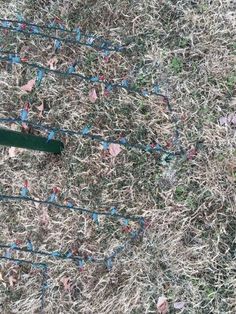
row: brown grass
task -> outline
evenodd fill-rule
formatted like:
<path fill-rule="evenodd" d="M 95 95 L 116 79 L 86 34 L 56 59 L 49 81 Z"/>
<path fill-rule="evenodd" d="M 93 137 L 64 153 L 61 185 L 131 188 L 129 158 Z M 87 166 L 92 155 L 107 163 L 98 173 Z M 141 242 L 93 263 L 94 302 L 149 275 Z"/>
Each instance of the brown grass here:
<path fill-rule="evenodd" d="M 104 64 L 100 56 L 97 62 L 94 51 L 73 46 L 64 46 L 57 57 L 59 61 L 57 68 L 63 69 L 77 58 L 81 61 L 81 71 L 89 74 L 100 72 L 107 77 L 121 79 L 124 75 L 148 85 L 158 81 L 164 94 L 169 96 L 175 113 L 178 118 L 182 144 L 187 151 L 198 143 L 198 155 L 192 160 L 178 158 L 165 167 L 158 165 L 155 157 L 133 150 L 125 150 L 115 159 L 103 155 L 100 146 L 84 139 L 66 138 L 66 149 L 61 157 L 28 151 L 21 152 L 14 158 L 9 157 L 7 148 L 0 148 L 0 168 L 1 172 L 0 191 L 6 194 L 18 195 L 24 179 L 29 179 L 31 196 L 46 199 L 54 186 L 61 188 L 60 203 L 67 197 L 88 208 L 103 210 L 115 205 L 122 211 L 131 214 L 141 214 L 152 222 L 142 240 L 129 247 L 126 252 L 118 256 L 110 273 L 103 266 L 89 265 L 82 274 L 73 263 L 35 257 L 35 262 L 43 261 L 49 264 L 49 287 L 47 291 L 45 313 L 118 313 L 156 313 L 156 302 L 159 296 L 166 295 L 170 306 L 170 313 L 210 313 L 215 314 L 236 313 L 235 214 L 236 150 L 235 126 L 219 126 L 218 118 L 235 111 L 235 6 L 233 1 L 157 1 L 153 0 L 131 1 L 124 0 L 114 1 L 49 1 L 11 0 L 0 2 L 1 16 L 10 18 L 20 11 L 27 20 L 43 23 L 58 15 L 69 28 L 79 23 L 82 29 L 124 42 L 128 38 L 132 39 L 131 49 L 127 55 L 114 54 L 108 64 Z M 66 80 L 48 74 L 40 89 L 35 92 L 30 113 L 31 120 L 39 120 L 37 106 L 44 102 L 46 109 L 41 122 L 72 129 L 79 129 L 90 122 L 93 126 L 94 131 L 102 135 L 111 135 L 114 129 L 124 132 L 137 142 L 149 142 L 156 138 L 163 144 L 172 136 L 174 127 L 165 106 L 154 97 L 146 99 L 120 91 L 109 98 L 103 98 L 98 86 L 99 100 L 93 105 L 88 99 L 89 84 L 72 79 Z M 39 249 L 66 250 L 73 244 L 78 244 L 83 251 L 103 254 L 111 251 L 124 236 L 118 232 L 118 240 L 114 235 L 118 225 L 111 221 L 101 222 L 102 233 L 96 229 L 88 217 L 56 209 L 16 202 L 12 203 L 0 203 L 0 239 L 4 244 L 18 240 L 25 242 L 28 236 Z M 15 265 L 1 262 L 0 270 L 4 281 L 0 281 L 0 302 L 3 314 L 18 313 L 37 313 L 39 304 L 40 273 L 32 274 L 29 268 L 17 270 Z M 1 117 L 17 117 L 24 104 L 25 98 L 19 88 L 36 74 L 15 65 L 11 73 L 1 66 L 0 79 L 1 91 L 0 95 Z M 21 47 L 21 51 L 31 48 L 29 55 L 30 59 L 46 64 L 54 55 L 50 42 L 13 34 L 6 37 L 1 32 L 1 42 L 8 48 Z M 68 276 L 73 285 L 71 293 L 64 291 L 60 280 Z M 9 276 L 16 269 L 18 280 L 13 288 L 9 286 Z M 49 215 L 49 226 L 43 226 L 40 222 L 44 211 Z M 175 301 L 185 301 L 185 309 L 174 310 Z M 32 258 L 29 254 L 16 254 L 19 258 Z M 104 223 L 112 229 L 106 230 Z"/>

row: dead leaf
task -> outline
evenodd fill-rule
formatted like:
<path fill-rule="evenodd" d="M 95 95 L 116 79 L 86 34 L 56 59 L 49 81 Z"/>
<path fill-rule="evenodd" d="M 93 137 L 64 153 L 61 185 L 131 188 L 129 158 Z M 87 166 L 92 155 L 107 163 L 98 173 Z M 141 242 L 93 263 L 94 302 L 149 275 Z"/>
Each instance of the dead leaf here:
<path fill-rule="evenodd" d="M 9 276 L 9 278 L 8 278 L 10 286 L 13 287 L 14 285 L 17 281 L 13 276 Z"/>
<path fill-rule="evenodd" d="M 4 281 L 1 271 L 0 274 L 0 281 Z"/>
<path fill-rule="evenodd" d="M 116 157 L 122 150 L 120 145 L 119 144 L 115 144 L 113 143 L 109 145 L 109 152 L 111 156 Z"/>
<path fill-rule="evenodd" d="M 27 124 L 23 122 L 22 125 L 22 129 L 26 130 L 30 129 L 29 128 Z"/>
<path fill-rule="evenodd" d="M 196 148 L 194 148 L 190 149 L 187 153 L 187 159 L 189 160 L 193 160 L 194 158 L 195 157 L 196 157 L 198 152 L 197 152 Z"/>
<path fill-rule="evenodd" d="M 185 303 L 186 302 L 175 302 L 174 304 L 174 308 L 177 309 L 181 310 L 183 307 L 184 309 Z"/>
<path fill-rule="evenodd" d="M 16 157 L 17 152 L 16 154 L 16 148 L 14 147 L 10 147 L 9 150 L 9 157 L 12 158 Z"/>
<path fill-rule="evenodd" d="M 13 124 L 13 122 L 10 127 L 10 129 L 16 131 L 18 127 L 17 128 L 17 124 Z"/>
<path fill-rule="evenodd" d="M 43 117 L 44 105 L 44 103 L 41 104 L 41 105 L 36 108 L 40 111 L 39 113 L 39 117 Z"/>
<path fill-rule="evenodd" d="M 34 86 L 35 86 L 36 80 L 37 79 L 31 79 L 29 82 L 21 87 L 21 90 L 27 92 L 31 92 Z"/>
<path fill-rule="evenodd" d="M 234 113 L 230 113 L 229 115 L 220 117 L 219 120 L 220 125 L 223 125 L 221 126 L 225 125 L 232 124 L 236 125 L 236 114 Z"/>
<path fill-rule="evenodd" d="M 223 116 L 219 118 L 219 121 L 220 125 L 224 125 L 227 124 L 228 120 L 227 117 L 225 117 Z"/>
<path fill-rule="evenodd" d="M 22 148 L 10 147 L 8 151 L 10 159 L 11 158 L 13 158 L 17 156 L 15 155 L 22 153 L 24 150 Z"/>
<path fill-rule="evenodd" d="M 50 59 L 47 63 L 47 64 L 50 68 L 51 69 L 53 70 L 57 67 L 55 67 L 58 62 L 58 60 L 56 56 L 54 56 L 54 57 Z"/>
<path fill-rule="evenodd" d="M 158 298 L 157 307 L 157 312 L 160 314 L 167 314 L 169 312 L 169 308 L 167 298 L 163 296 Z"/>
<path fill-rule="evenodd" d="M 228 122 L 236 125 L 236 114 L 232 113 L 228 115 Z"/>
<path fill-rule="evenodd" d="M 42 216 L 41 215 L 40 220 L 41 224 L 45 225 L 46 227 L 49 223 L 49 216 L 47 211 L 45 210 L 44 209 Z"/>
<path fill-rule="evenodd" d="M 71 285 L 70 278 L 68 277 L 62 277 L 60 280 L 60 281 L 63 285 L 65 291 L 67 292 L 71 292 L 72 287 Z"/>
<path fill-rule="evenodd" d="M 89 95 L 89 100 L 93 103 L 95 103 L 98 97 L 97 96 L 96 89 L 94 88 L 90 90 Z"/>

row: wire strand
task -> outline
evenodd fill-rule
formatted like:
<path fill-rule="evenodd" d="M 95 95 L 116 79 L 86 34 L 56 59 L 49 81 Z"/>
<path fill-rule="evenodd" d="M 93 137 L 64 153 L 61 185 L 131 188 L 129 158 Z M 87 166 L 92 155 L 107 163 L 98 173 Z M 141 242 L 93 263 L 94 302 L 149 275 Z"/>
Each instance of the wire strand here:
<path fill-rule="evenodd" d="M 64 129 L 45 125 L 38 123 L 32 122 L 34 121 L 24 120 L 22 122 L 21 118 L 0 118 L 0 123 L 20 123 L 18 124 L 26 123 L 36 129 L 47 131 L 53 131 L 54 133 L 58 133 L 65 134 L 71 136 L 79 136 L 84 138 L 88 138 L 93 141 L 95 141 L 101 143 L 114 144 L 118 144 L 125 147 L 125 148 L 136 149 L 152 153 L 158 153 L 167 154 L 166 159 L 167 159 L 171 156 L 176 156 L 181 154 L 181 152 L 175 152 L 168 150 L 165 149 L 162 145 L 158 144 L 157 143 L 155 147 L 154 148 L 149 145 L 137 144 L 132 144 L 123 139 L 118 140 L 106 139 L 99 135 L 92 134 L 88 133 L 84 134 L 83 130 L 79 131 Z"/>

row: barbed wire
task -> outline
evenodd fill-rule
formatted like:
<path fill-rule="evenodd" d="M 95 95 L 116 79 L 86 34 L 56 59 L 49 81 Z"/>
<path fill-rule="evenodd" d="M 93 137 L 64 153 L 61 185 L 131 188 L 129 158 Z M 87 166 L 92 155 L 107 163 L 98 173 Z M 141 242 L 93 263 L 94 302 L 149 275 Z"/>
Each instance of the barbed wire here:
<path fill-rule="evenodd" d="M 89 139 L 96 142 L 100 143 L 103 147 L 103 149 L 108 150 L 110 144 L 118 144 L 126 148 L 131 149 L 138 149 L 144 151 L 148 153 L 158 153 L 163 155 L 163 160 L 168 161 L 175 156 L 183 154 L 183 152 L 179 151 L 174 152 L 166 149 L 161 145 L 157 143 L 153 144 L 143 145 L 145 144 L 132 144 L 127 141 L 125 137 L 122 137 L 118 140 L 113 139 L 109 138 L 103 138 L 102 136 L 90 133 L 92 126 L 86 126 L 80 131 L 64 129 L 45 125 L 31 121 L 27 119 L 28 115 L 25 111 L 27 109 L 23 109 L 21 113 L 21 118 L 0 118 L 0 123 L 18 123 L 22 125 L 24 123 L 33 128 L 49 132 L 47 139 L 48 143 L 52 139 L 54 139 L 57 133 L 66 135 L 71 136 L 78 136 Z"/>
<path fill-rule="evenodd" d="M 107 56 L 111 51 L 117 52 L 121 52 L 125 51 L 126 45 L 115 45 L 110 41 L 103 38 L 103 36 L 98 36 L 93 34 L 87 35 L 82 33 L 79 27 L 74 30 L 69 30 L 64 28 L 64 27 L 61 23 L 59 27 L 55 26 L 56 24 L 43 25 L 39 25 L 34 23 L 30 23 L 25 21 L 5 19 L 0 19 L 1 24 L 0 25 L 0 29 L 32 36 L 36 36 L 44 38 L 51 39 L 55 41 L 55 49 L 61 48 L 62 42 L 80 45 L 85 46 L 99 50 L 102 50 Z M 60 31 L 65 34 L 71 36 L 63 37 L 59 37 L 54 35 L 50 35 L 43 32 L 42 29 L 45 29 L 49 31 L 55 30 L 56 31 Z M 95 43 L 96 41 L 100 42 L 100 45 Z"/>
<path fill-rule="evenodd" d="M 47 271 L 48 273 L 48 268 L 47 264 L 43 263 L 37 263 L 30 260 L 28 260 L 13 258 L 9 256 L 0 256 L 0 259 L 3 260 L 16 263 L 17 265 L 26 264 L 30 265 L 34 268 L 38 268 L 41 269 L 42 273 L 42 279 L 40 295 L 40 301 L 41 305 L 40 306 L 40 310 L 41 314 L 43 314 L 45 305 L 45 297 L 47 286 L 47 280 L 48 276 Z"/>
<path fill-rule="evenodd" d="M 102 80 L 97 76 L 85 76 L 81 74 L 72 72 L 68 70 L 68 72 L 64 72 L 56 70 L 53 70 L 49 68 L 40 66 L 36 64 L 27 62 L 22 60 L 18 55 L 9 54 L 8 57 L 0 57 L 0 61 L 6 61 L 12 64 L 19 64 L 21 63 L 30 67 L 37 68 L 38 72 L 37 71 L 36 85 L 39 87 L 46 72 L 50 72 L 66 77 L 71 76 L 75 76 L 81 79 L 86 80 L 92 83 L 100 83 L 105 84 L 105 89 L 111 92 L 115 88 L 123 88 L 130 92 L 135 92 L 141 95 L 145 96 L 152 95 L 156 95 L 162 97 L 166 103 L 168 109 L 171 114 L 171 121 L 175 126 L 174 139 L 174 143 L 178 143 L 179 139 L 179 133 L 177 124 L 179 119 L 172 115 L 172 108 L 167 97 L 156 90 L 154 85 L 154 90 L 149 93 L 133 87 L 130 87 L 127 81 L 120 84 L 115 84 Z M 133 144 L 125 143 L 121 141 L 112 141 L 115 143 L 128 147 L 138 148 L 139 149 L 152 152 L 163 152 L 172 155 L 158 143 L 154 150 L 150 145 L 148 146 L 137 144 Z M 58 131 L 72 135 L 81 135 L 82 132 L 65 130 L 61 129 L 56 129 Z M 95 136 L 88 134 L 82 134 L 83 136 L 88 137 L 94 140 L 102 141 L 106 143 L 100 136 Z M 46 127 L 37 125 L 34 123 L 35 127 L 39 128 L 41 127 L 45 128 Z M 178 145 L 180 149 L 182 154 L 184 153 L 183 149 Z"/>
<path fill-rule="evenodd" d="M 144 232 L 145 224 L 144 218 L 141 216 L 125 215 L 118 213 L 116 208 L 112 207 L 110 212 L 103 212 L 95 210 L 91 210 L 84 208 L 74 206 L 71 202 L 67 201 L 66 205 L 56 203 L 57 199 L 58 189 L 55 187 L 47 200 L 41 200 L 33 198 L 29 196 L 28 181 L 25 179 L 24 186 L 21 188 L 20 195 L 16 196 L 14 195 L 10 195 L 0 194 L 0 201 L 23 201 L 41 204 L 49 206 L 53 206 L 57 208 L 76 211 L 80 213 L 80 214 L 84 213 L 90 215 L 94 223 L 99 224 L 99 217 L 102 216 L 109 217 L 113 219 L 122 219 L 122 223 L 125 228 L 128 228 L 130 220 L 139 224 L 139 228 L 136 230 L 128 229 L 129 234 L 130 238 L 126 242 L 114 249 L 111 255 L 107 257 L 103 258 L 89 256 L 88 261 L 92 261 L 98 263 L 104 262 L 111 265 L 113 260 L 117 254 L 123 251 L 128 244 L 136 239 Z M 46 256 L 53 256 L 57 258 L 65 259 L 69 259 L 75 261 L 79 263 L 84 263 L 84 260 L 82 256 L 74 256 L 70 252 L 64 253 L 58 252 L 53 252 L 33 251 L 33 246 L 27 248 L 27 250 L 18 248 L 15 244 L 12 246 L 8 246 L 1 244 L 0 247 L 5 248 L 9 248 L 18 250 L 26 252 L 30 252 L 41 255 Z"/>
<path fill-rule="evenodd" d="M 139 94 L 141 96 L 147 97 L 153 95 L 155 95 L 163 98 L 163 100 L 166 104 L 170 112 L 172 112 L 172 109 L 169 103 L 168 97 L 159 92 L 159 86 L 153 86 L 151 91 L 143 90 L 135 87 L 130 84 L 128 80 L 124 80 L 120 83 L 113 83 L 109 81 L 106 81 L 103 75 L 97 76 L 87 76 L 80 73 L 75 73 L 76 70 L 74 65 L 69 66 L 68 70 L 65 72 L 58 70 L 52 69 L 48 67 L 42 66 L 36 63 L 31 63 L 27 61 L 26 62 L 27 58 L 22 58 L 16 52 L 9 53 L 9 51 L 0 50 L 0 54 L 8 54 L 8 56 L 1 56 L 0 59 L 1 62 L 7 62 L 11 64 L 21 64 L 38 70 L 36 79 L 38 87 L 40 85 L 45 74 L 52 73 L 61 76 L 65 78 L 72 77 L 87 81 L 93 84 L 97 84 L 99 83 L 105 85 L 105 91 L 109 93 L 115 89 L 123 89 L 127 91 L 127 92 Z"/>

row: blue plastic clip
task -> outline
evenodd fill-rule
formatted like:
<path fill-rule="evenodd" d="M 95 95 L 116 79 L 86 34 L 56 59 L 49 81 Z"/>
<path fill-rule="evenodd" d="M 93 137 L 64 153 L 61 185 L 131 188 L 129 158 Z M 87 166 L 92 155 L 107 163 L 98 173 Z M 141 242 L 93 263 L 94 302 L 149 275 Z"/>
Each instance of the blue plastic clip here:
<path fill-rule="evenodd" d="M 155 148 L 154 149 L 158 152 L 162 151 L 163 149 L 161 145 L 160 144 L 156 144 Z"/>
<path fill-rule="evenodd" d="M 142 93 L 143 96 L 147 97 L 149 95 L 147 91 L 145 90 L 143 90 Z"/>
<path fill-rule="evenodd" d="M 121 85 L 124 87 L 128 88 L 129 87 L 129 83 L 128 80 L 122 80 Z"/>
<path fill-rule="evenodd" d="M 108 270 L 110 271 L 112 268 L 112 259 L 110 258 L 109 257 L 106 261 L 106 265 Z"/>
<path fill-rule="evenodd" d="M 91 36 L 87 38 L 86 43 L 88 45 L 92 46 L 95 39 L 92 35 Z"/>
<path fill-rule="evenodd" d="M 120 143 L 122 144 L 126 144 L 127 142 L 126 138 L 122 137 L 121 139 L 120 137 Z"/>
<path fill-rule="evenodd" d="M 79 42 L 80 42 L 81 36 L 81 32 L 79 28 L 77 28 L 76 31 L 76 41 Z"/>
<path fill-rule="evenodd" d="M 20 118 L 22 122 L 23 120 L 23 122 L 28 120 L 28 111 L 26 109 L 22 109 L 21 111 Z"/>
<path fill-rule="evenodd" d="M 11 27 L 9 26 L 12 24 L 7 21 L 2 21 L 2 26 L 7 28 Z"/>
<path fill-rule="evenodd" d="M 50 140 L 54 139 L 55 135 L 55 132 L 54 131 L 50 131 L 47 138 L 47 142 L 51 141 Z"/>
<path fill-rule="evenodd" d="M 56 51 L 61 48 L 62 44 L 60 40 L 56 39 L 54 43 L 55 51 Z"/>
<path fill-rule="evenodd" d="M 151 146 L 149 145 L 147 145 L 145 149 L 146 152 L 150 152 L 151 150 Z"/>
<path fill-rule="evenodd" d="M 92 216 L 93 221 L 97 224 L 99 224 L 98 214 L 97 213 L 93 213 Z"/>
<path fill-rule="evenodd" d="M 104 150 L 108 150 L 109 148 L 109 143 L 108 143 L 104 141 L 100 143 L 102 144 Z"/>
<path fill-rule="evenodd" d="M 36 80 L 37 86 L 40 86 L 42 80 L 44 76 L 45 72 L 43 69 L 38 69 L 37 72 Z"/>
<path fill-rule="evenodd" d="M 107 84 L 105 87 L 108 92 L 111 92 L 113 88 L 112 84 Z"/>
<path fill-rule="evenodd" d="M 17 247 L 16 243 L 12 243 L 11 245 L 11 249 L 16 249 L 18 246 Z"/>
<path fill-rule="evenodd" d="M 93 262 L 95 260 L 93 256 L 88 256 L 88 260 L 89 262 Z"/>
<path fill-rule="evenodd" d="M 111 214 L 113 215 L 117 213 L 117 211 L 116 207 L 112 207 L 111 210 Z"/>
<path fill-rule="evenodd" d="M 128 226 L 129 222 L 129 220 L 127 219 L 123 219 L 123 224 L 126 226 Z"/>
<path fill-rule="evenodd" d="M 89 132 L 91 128 L 91 126 L 87 125 L 89 126 L 85 126 L 82 130 L 82 135 L 87 135 Z"/>
<path fill-rule="evenodd" d="M 8 249 L 7 252 L 3 255 L 7 258 L 11 258 L 12 255 Z"/>
<path fill-rule="evenodd" d="M 21 190 L 20 195 L 23 197 L 28 197 L 28 195 L 29 191 L 27 187 L 23 187 Z"/>
<path fill-rule="evenodd" d="M 153 91 L 155 94 L 159 94 L 160 92 L 160 86 L 158 85 L 154 85 L 153 87 Z"/>
<path fill-rule="evenodd" d="M 31 29 L 32 32 L 36 34 L 39 33 L 40 33 L 40 31 L 39 27 L 35 26 L 32 26 Z"/>
<path fill-rule="evenodd" d="M 11 63 L 14 64 L 18 64 L 22 61 L 21 60 L 19 56 L 14 56 L 10 55 L 9 58 Z"/>
<path fill-rule="evenodd" d="M 57 196 L 56 193 L 53 192 L 50 196 L 48 200 L 50 202 L 54 202 L 57 200 Z"/>
<path fill-rule="evenodd" d="M 33 250 L 33 246 L 31 241 L 29 240 L 27 240 L 27 249 L 28 251 L 32 251 Z"/>
<path fill-rule="evenodd" d="M 69 258 L 73 256 L 72 252 L 68 252 L 66 255 L 66 258 Z"/>
<path fill-rule="evenodd" d="M 69 74 L 74 73 L 75 73 L 75 66 L 71 65 L 71 67 L 70 65 L 67 71 Z"/>
<path fill-rule="evenodd" d="M 137 231 L 132 231 L 131 234 L 130 234 L 132 239 L 135 239 L 136 238 L 138 234 Z"/>
<path fill-rule="evenodd" d="M 95 76 L 96 77 L 91 77 L 90 80 L 92 82 L 98 82 L 99 81 L 99 77 Z"/>

